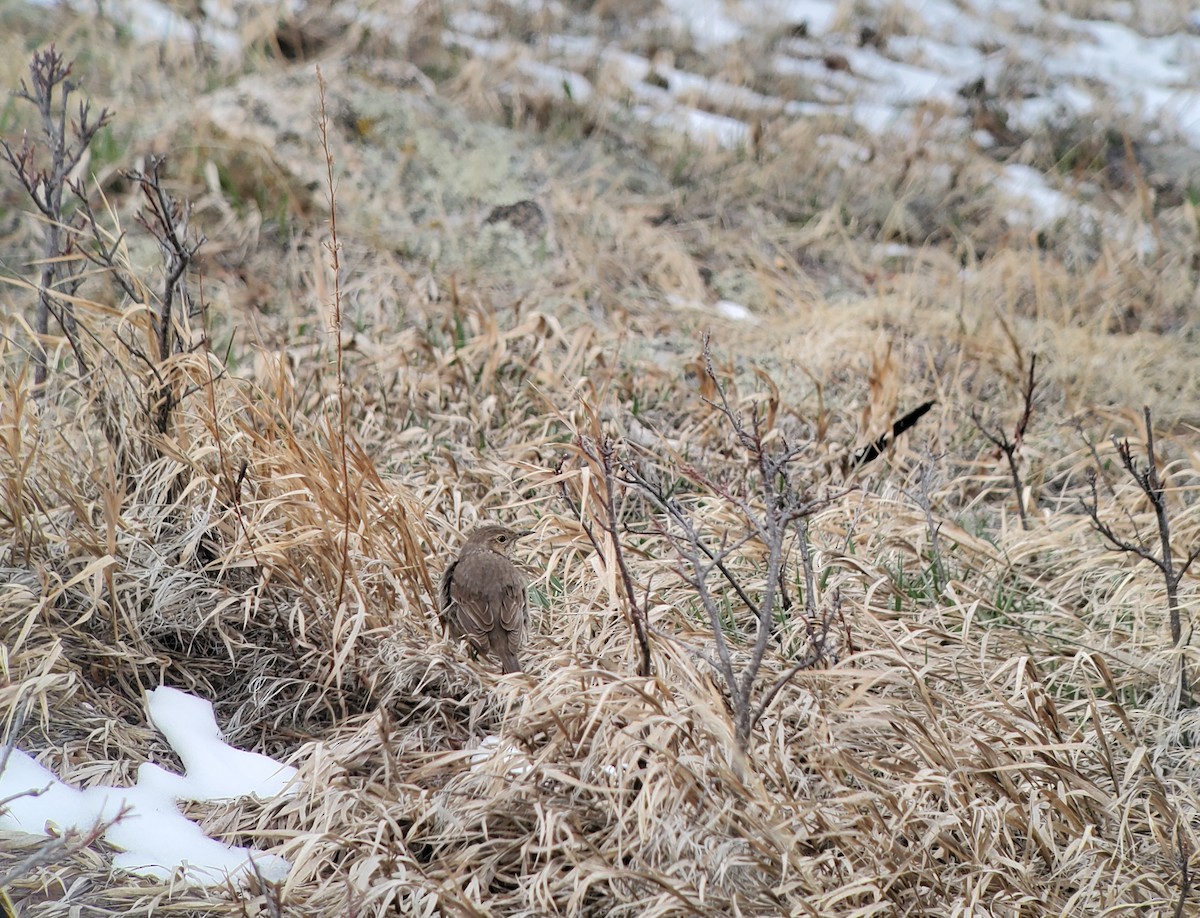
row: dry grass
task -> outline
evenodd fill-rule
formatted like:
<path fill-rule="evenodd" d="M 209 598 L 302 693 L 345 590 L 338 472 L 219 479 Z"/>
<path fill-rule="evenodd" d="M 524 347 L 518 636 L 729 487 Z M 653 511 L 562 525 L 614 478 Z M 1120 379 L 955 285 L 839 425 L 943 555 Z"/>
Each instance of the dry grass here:
<path fill-rule="evenodd" d="M 31 867 L 8 886 L 25 915 L 62 916 L 83 905 L 122 914 L 168 914 L 995 915 L 1189 914 L 1197 909 L 1198 719 L 1172 702 L 1179 655 L 1167 639 L 1162 578 L 1105 548 L 1079 503 L 1099 457 L 1101 510 L 1119 525 L 1153 530 L 1150 509 L 1114 469 L 1110 434 L 1138 440 L 1141 404 L 1154 404 L 1180 552 L 1200 539 L 1197 352 L 1186 205 L 1156 214 L 1162 254 L 1155 264 L 1070 226 L 1044 246 L 1004 226 L 976 155 L 942 144 L 919 158 L 878 147 L 868 159 L 795 156 L 827 142 L 831 125 L 772 126 L 759 157 L 668 143 L 597 104 L 544 111 L 510 136 L 494 121 L 518 120 L 512 102 L 485 94 L 469 68 L 442 75 L 436 100 L 410 85 L 399 91 L 412 149 L 374 122 L 378 47 L 352 34 L 327 66 L 339 182 L 343 372 L 338 378 L 320 188 L 274 211 L 220 175 L 232 163 L 256 162 L 280 198 L 305 186 L 292 156 L 319 174 L 315 79 L 262 57 L 246 82 L 170 48 L 226 87 L 220 106 L 255 82 L 295 116 L 286 144 L 221 133 L 210 96 L 146 101 L 192 115 L 149 119 L 123 156 L 178 146 L 174 183 L 211 239 L 193 283 L 209 307 L 190 332 L 210 345 L 173 359 L 172 380 L 196 388 L 157 434 L 139 397 L 144 369 L 116 340 L 150 327 L 98 276 L 75 306 L 107 348 L 102 374 L 73 385 L 66 356 L 42 400 L 30 396 L 28 289 L 5 285 L 0 371 L 0 703 L 13 740 L 76 785 L 131 781 L 138 762 L 172 758 L 143 717 L 141 692 L 163 681 L 211 697 L 229 741 L 297 764 L 305 789 L 292 800 L 194 807 L 210 834 L 280 853 L 295 865 L 283 888 L 195 891 L 112 873 L 102 846 Z M 812 490 L 853 489 L 811 518 L 820 606 L 840 595 L 846 631 L 824 666 L 800 673 L 772 704 L 743 753 L 720 680 L 700 654 L 713 639 L 649 503 L 624 496 L 621 540 L 654 629 L 654 676 L 642 679 L 611 547 L 598 554 L 560 492 L 564 483 L 586 509 L 598 483 L 574 450 L 577 436 L 603 432 L 659 460 L 716 540 L 737 516 L 685 480 L 681 460 L 732 486 L 746 478 L 746 457 L 702 396 L 701 333 L 708 328 L 732 399 L 770 412 L 779 431 L 808 444 L 800 474 Z M 533 527 L 530 673 L 504 678 L 442 641 L 431 604 L 442 561 L 464 530 L 487 518 Z M 439 192 L 423 133 L 439 120 L 448 150 L 485 166 L 503 139 L 507 185 L 552 213 L 554 240 L 478 239 L 492 200 L 468 179 Z M 1021 530 L 1006 465 L 969 422 L 971 408 L 1013 424 L 1023 383 L 1018 350 L 1045 368 L 1038 403 L 1020 452 L 1032 529 Z M 939 403 L 882 461 L 850 472 L 847 457 L 926 397 Z M 129 235 L 128 264 L 154 287 L 153 251 L 137 233 L 127 192 L 114 177 L 105 187 Z M 801 621 L 781 620 L 762 680 L 783 673 L 804 644 Z M 90 68 L 89 92 L 129 92 L 130 61 Z M 751 593 L 764 583 L 762 546 L 751 540 L 731 560 Z M 727 639 L 747 654 L 754 624 L 728 588 Z M 702 306 L 721 296 L 748 304 L 758 323 L 727 323 Z M 8 217 L 12 252 L 36 252 L 37 225 Z M 0 876 L 34 849 L 28 837 L 4 837 Z M 491 734 L 511 749 L 480 764 L 471 753 Z M 1180 586 L 1185 614 L 1196 607 L 1195 573 Z M 99 418 L 118 419 L 121 450 L 101 432 Z M 84 23 L 71 23 L 80 48 L 95 47 Z M 339 398 L 345 398 L 349 433 L 339 436 Z M 476 135 L 464 110 L 491 118 Z"/>

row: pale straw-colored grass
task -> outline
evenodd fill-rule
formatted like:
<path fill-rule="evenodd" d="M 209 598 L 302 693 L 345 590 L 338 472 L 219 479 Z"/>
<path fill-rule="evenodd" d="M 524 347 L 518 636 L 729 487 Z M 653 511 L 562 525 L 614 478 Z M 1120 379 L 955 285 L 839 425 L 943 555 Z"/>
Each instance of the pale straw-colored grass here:
<path fill-rule="evenodd" d="M 29 397 L 25 289 L 6 286 L 0 360 L 0 708 L 13 740 L 76 785 L 130 781 L 141 761 L 178 762 L 144 717 L 141 692 L 163 682 L 211 697 L 228 740 L 296 764 L 302 787 L 293 799 L 188 807 L 211 835 L 284 855 L 294 867 L 282 888 L 201 891 L 115 873 L 102 845 L 30 867 L 8 885 L 26 915 L 65 916 L 84 906 L 118 914 L 307 915 L 1143 915 L 1193 911 L 1198 812 L 1195 710 L 1178 707 L 1161 575 L 1105 548 L 1080 506 L 1098 457 L 1100 512 L 1124 533 L 1154 533 L 1151 511 L 1116 465 L 1111 434 L 1140 443 L 1140 404 L 1153 404 L 1169 477 L 1177 555 L 1199 540 L 1196 335 L 1180 322 L 1187 237 L 1179 212 L 1162 215 L 1165 270 L 1092 243 L 1070 227 L 1043 249 L 1004 225 L 978 162 L 962 150 L 931 146 L 927 161 L 879 146 L 868 163 L 807 155 L 830 125 L 775 125 L 758 159 L 651 140 L 607 114 L 572 107 L 545 131 L 519 140 L 546 147 L 539 198 L 553 211 L 556 240 L 535 269 L 420 261 L 377 245 L 359 148 L 375 153 L 370 134 L 343 140 L 339 222 L 344 248 L 343 377 L 336 376 L 321 222 L 308 214 L 283 235 L 197 165 L 176 177 L 229 232 L 204 270 L 210 344 L 176 360 L 173 379 L 195 385 L 163 435 L 151 431 L 139 396 L 144 370 L 114 335 L 145 332 L 145 316 L 114 317 L 114 292 L 95 284 L 76 307 L 109 348 L 102 376 L 70 386 L 69 358 L 40 402 Z M 745 453 L 709 404 L 700 355 L 706 330 L 731 401 L 809 447 L 795 471 L 814 497 L 848 489 L 810 519 L 819 609 L 842 609 L 823 664 L 796 674 L 740 749 L 702 605 L 684 583 L 654 504 L 622 489 L 619 539 L 652 629 L 654 676 L 642 678 L 614 546 L 598 526 L 600 483 L 577 438 L 607 436 L 666 483 L 713 541 L 742 534 L 738 508 L 686 475 L 689 463 L 734 492 L 751 476 Z M 493 518 L 536 530 L 518 559 L 530 574 L 532 629 L 525 675 L 506 677 L 442 639 L 434 608 L 435 583 L 464 531 Z M 970 422 L 970 411 L 1009 431 L 1019 415 L 1023 360 L 1036 351 L 1043 385 L 1020 455 L 1032 528 L 1023 531 L 1005 464 Z M 925 398 L 939 404 L 875 464 L 853 471 L 847 458 Z M 759 682 L 764 690 L 809 644 L 796 613 L 781 618 Z M 474 70 L 443 86 L 447 135 L 464 129 L 449 106 L 496 114 Z M 716 580 L 737 665 L 749 659 L 754 617 Z M 765 584 L 765 547 L 751 539 L 729 561 L 752 596 Z M 717 295 L 747 303 L 759 323 L 727 323 L 706 310 Z M 37 848 L 27 837 L 3 838 L 0 875 Z M 339 461 L 338 386 L 348 405 L 348 495 Z M 946 211 L 971 233 L 970 243 L 931 232 Z M 938 184 L 943 162 L 960 164 L 966 195 Z M 637 156 L 603 148 L 614 137 L 646 141 Z M 333 103 L 356 77 L 330 66 Z M 1181 585 L 1185 613 L 1195 611 L 1195 571 Z M 903 258 L 879 249 L 887 240 L 918 243 Z M 793 550 L 786 578 L 794 599 L 802 582 Z M 250 143 L 231 137 L 224 153 L 232 162 Z M 126 61 L 109 78 L 119 88 L 130 80 Z"/>

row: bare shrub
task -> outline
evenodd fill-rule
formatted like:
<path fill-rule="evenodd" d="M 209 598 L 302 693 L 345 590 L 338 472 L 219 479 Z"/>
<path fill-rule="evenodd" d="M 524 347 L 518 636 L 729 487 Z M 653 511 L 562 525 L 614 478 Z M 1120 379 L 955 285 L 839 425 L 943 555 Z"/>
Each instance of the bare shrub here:
<path fill-rule="evenodd" d="M 1177 562 L 1171 534 L 1171 513 L 1167 499 L 1168 490 L 1159 472 L 1159 459 L 1156 453 L 1151 409 L 1145 405 L 1144 410 L 1146 465 L 1138 465 L 1128 439 L 1113 441 L 1123 468 L 1134 481 L 1154 512 L 1159 544 L 1157 550 L 1144 538 L 1132 516 L 1129 521 L 1132 536 L 1123 535 L 1100 516 L 1098 492 L 1095 469 L 1090 474 L 1091 497 L 1084 502 L 1084 509 L 1096 530 L 1114 551 L 1133 555 L 1151 563 L 1161 571 L 1167 595 L 1167 606 L 1173 647 L 1181 649 L 1185 642 L 1179 592 L 1180 583 L 1192 564 L 1200 554 L 1200 542 L 1194 546 Z M 1179 665 L 1179 704 L 1189 706 L 1195 701 L 1185 655 L 1181 654 Z"/>
<path fill-rule="evenodd" d="M 841 495 L 813 497 L 804 482 L 806 444 L 793 442 L 775 423 L 776 412 L 753 402 L 746 413 L 734 405 L 714 366 L 707 340 L 703 355 L 705 401 L 727 449 L 729 434 L 746 473 L 735 478 L 701 467 L 664 444 L 640 447 L 604 434 L 597 419 L 590 434 L 579 435 L 575 452 L 583 459 L 595 485 L 574 501 L 562 487 L 599 554 L 616 562 L 629 619 L 639 647 L 642 675 L 650 673 L 649 633 L 677 641 L 649 623 L 650 584 L 640 602 L 621 537 L 631 535 L 620 506 L 633 497 L 641 500 L 675 557 L 677 573 L 689 587 L 710 630 L 715 651 L 688 646 L 717 672 L 729 695 L 737 745 L 747 752 L 753 730 L 782 689 L 801 671 L 818 665 L 831 653 L 833 626 L 841 621 L 840 598 L 835 594 L 826 610 L 819 609 L 807 518 Z M 779 623 L 796 615 L 802 620 L 803 647 L 792 648 L 789 664 L 768 684 L 760 684 L 764 664 Z M 792 553 L 799 555 L 804 607 L 800 610 L 788 592 Z M 752 616 L 748 634 L 727 607 L 735 602 Z M 589 512 L 604 532 L 612 551 L 606 551 L 586 518 Z"/>
<path fill-rule="evenodd" d="M 44 384 L 48 373 L 45 346 L 51 314 L 68 340 L 81 374 L 89 371 L 90 363 L 83 349 L 72 300 L 84 280 L 75 270 L 70 257 L 78 228 L 69 225 L 64 196 L 73 174 L 99 130 L 108 123 L 112 115 L 106 108 L 93 115 L 89 99 L 78 102 L 78 119 L 69 122 L 70 98 L 78 86 L 70 79 L 72 67 L 53 46 L 34 54 L 30 66 L 30 82 L 22 81 L 14 96 L 35 105 L 40 116 L 42 149 L 26 135 L 18 148 L 0 138 L 0 153 L 45 221 L 35 326 L 38 337 L 35 353 L 35 384 Z"/>
<path fill-rule="evenodd" d="M 107 107 L 94 114 L 89 99 L 79 101 L 75 120 L 69 119 L 71 97 L 79 87 L 71 78 L 72 65 L 53 46 L 32 55 L 29 83 L 23 80 L 15 96 L 36 106 L 42 123 L 37 142 L 26 135 L 18 146 L 0 139 L 0 154 L 33 204 L 45 225 L 37 284 L 11 277 L 8 282 L 36 291 L 34 364 L 36 386 L 42 387 L 50 373 L 47 351 L 52 316 L 68 343 L 75 360 L 77 374 L 91 393 L 105 434 L 128 474 L 134 460 L 133 436 L 118 405 L 118 387 L 107 384 L 105 370 L 122 383 L 150 431 L 165 433 L 178 402 L 200 389 L 172 358 L 195 347 L 188 322 L 196 314 L 187 287 L 187 271 L 205 239 L 189 230 L 190 207 L 169 195 L 164 186 L 164 157 L 150 157 L 146 168 L 124 171 L 124 176 L 141 194 L 143 204 L 135 219 L 157 245 L 162 261 L 163 284 L 155 293 L 145 275 L 130 264 L 127 237 L 119 225 L 108 225 L 97 210 L 116 221 L 115 212 L 101 195 L 87 190 L 87 180 L 76 175 L 92 142 L 113 117 Z M 128 327 L 83 315 L 89 309 L 102 318 L 109 309 L 86 298 L 84 283 L 98 272 L 86 270 L 90 264 L 129 300 L 117 312 L 129 317 Z"/>
<path fill-rule="evenodd" d="M 1036 376 L 1037 354 L 1030 355 L 1027 366 L 1020 349 L 1010 333 L 1010 338 L 1017 353 L 1017 357 L 1022 370 L 1022 407 L 1011 436 L 997 423 L 985 422 L 975 407 L 971 408 L 971 419 L 975 426 L 996 448 L 1006 460 L 1022 527 L 1025 531 L 1030 529 L 1026 505 L 1025 487 L 1017 458 L 1033 414 L 1038 381 Z"/>

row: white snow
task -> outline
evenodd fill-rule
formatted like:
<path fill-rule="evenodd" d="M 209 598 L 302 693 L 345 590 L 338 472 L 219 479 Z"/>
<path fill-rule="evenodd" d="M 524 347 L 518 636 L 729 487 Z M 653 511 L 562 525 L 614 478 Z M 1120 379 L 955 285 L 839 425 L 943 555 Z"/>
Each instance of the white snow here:
<path fill-rule="evenodd" d="M 236 17 L 232 12 L 212 18 L 208 8 L 202 25 L 198 26 L 166 5 L 155 0 L 115 0 L 105 5 L 104 14 L 113 20 L 126 25 L 135 39 L 145 42 L 179 41 L 185 43 L 203 43 L 229 58 L 243 51 L 242 41 L 236 29 Z M 95 15 L 95 4 L 87 0 L 26 0 L 31 6 L 54 7 L 63 3 L 81 13 Z"/>
<path fill-rule="evenodd" d="M 747 144 L 750 121 L 759 118 L 802 119 L 829 115 L 849 119 L 872 136 L 912 139 L 916 112 L 932 105 L 938 113 L 940 136 L 991 145 L 996 139 L 972 128 L 960 89 L 982 78 L 991 90 L 1003 79 L 1020 83 L 1021 97 L 1007 97 L 1001 104 L 1013 128 L 1026 132 L 1109 111 L 1153 123 L 1200 147 L 1200 12 L 1177 16 L 1176 33 L 1149 35 L 1137 31 L 1138 22 L 1161 31 L 1174 14 L 1118 1 L 1089 10 L 1090 19 L 1030 0 L 909 0 L 899 8 L 890 0 L 863 0 L 851 8 L 842 0 L 664 0 L 661 13 L 625 23 L 625 31 L 669 29 L 687 37 L 702 57 L 718 61 L 725 48 L 768 39 L 765 71 L 774 71 L 788 91 L 778 98 L 737 83 L 684 70 L 668 54 L 651 61 L 586 28 L 591 19 L 557 0 L 507 0 L 512 10 L 569 22 L 572 28 L 531 41 L 505 33 L 504 4 L 452 3 L 442 41 L 484 61 L 511 62 L 539 90 L 678 133 L 700 143 L 735 148 Z M 185 18 L 162 0 L 114 0 L 105 10 L 144 41 L 199 41 L 229 55 L 240 52 L 239 17 L 254 15 L 256 1 L 204 0 L 204 20 Z M 1021 170 L 997 165 L 997 178 L 1015 203 L 1008 217 L 1042 224 L 1063 218 L 1065 197 Z M 403 38 L 415 0 L 405 0 L 386 10 L 359 8 L 362 21 Z M 878 45 L 860 42 L 860 28 L 877 26 L 884 35 Z M 902 35 L 887 25 L 901 11 L 904 17 Z M 629 90 L 624 98 L 610 90 L 613 82 Z M 83 10 L 86 0 L 66 0 Z M 58 0 L 27 0 L 42 6 Z"/>
<path fill-rule="evenodd" d="M 581 104 L 588 102 L 593 96 L 592 84 L 584 77 L 569 69 L 527 60 L 521 61 L 519 65 L 523 73 L 530 77 L 542 90 Z"/>
<path fill-rule="evenodd" d="M 1114 86 L 1141 87 L 1152 85 L 1184 85 L 1187 79 L 1187 70 L 1178 63 L 1180 44 L 1178 37 L 1155 39 L 1147 38 L 1118 23 L 1074 20 L 1061 15 L 1054 17 L 1057 24 L 1074 37 L 1074 41 L 1062 45 L 1059 53 L 1047 56 L 1042 63 L 1050 73 L 1062 76 L 1096 79 Z"/>
<path fill-rule="evenodd" d="M 717 301 L 715 305 L 715 309 L 718 314 L 729 319 L 739 321 L 747 321 L 751 322 L 755 321 L 755 317 L 752 311 L 748 307 L 734 301 L 722 299 Z"/>
<path fill-rule="evenodd" d="M 284 766 L 266 756 L 233 748 L 223 742 L 210 701 L 164 686 L 149 692 L 147 702 L 151 721 L 163 734 L 183 762 L 187 775 L 181 786 L 180 798 L 197 801 L 230 799 L 251 795 L 266 799 L 281 794 L 297 772 L 295 768 Z M 140 768 L 158 767 L 147 764 Z"/>
<path fill-rule="evenodd" d="M 846 55 L 853 73 L 874 82 L 869 88 L 873 98 L 885 100 L 896 106 L 921 103 L 934 100 L 946 102 L 953 101 L 959 86 L 964 81 L 958 76 L 942 74 L 924 67 L 910 65 L 889 59 L 872 50 L 850 50 Z"/>
<path fill-rule="evenodd" d="M 270 880 L 284 880 L 290 865 L 282 858 L 243 847 L 231 846 L 209 837 L 179 811 L 177 800 L 206 801 L 230 799 L 251 795 L 263 798 L 295 793 L 296 769 L 255 753 L 235 749 L 223 742 L 209 702 L 165 685 L 147 693 L 147 705 L 152 723 L 162 732 L 185 765 L 185 775 L 174 774 L 151 762 L 139 765 L 137 785 L 129 789 L 99 785 L 81 791 L 67 785 L 21 750 L 13 748 L 0 778 L 0 799 L 14 798 L 0 808 L 0 829 L 39 834 L 73 829 L 85 833 L 102 822 L 117 820 L 104 832 L 105 841 L 122 850 L 113 858 L 114 867 L 142 875 L 165 879 L 177 874 L 190 884 L 215 885 L 230 880 L 239 885 L 257 871 Z"/>
<path fill-rule="evenodd" d="M 672 307 L 677 309 L 702 312 L 706 313 L 713 312 L 724 318 L 736 321 L 757 322 L 759 318 L 745 305 L 732 300 L 724 299 L 717 300 L 711 307 L 700 301 L 676 295 L 669 295 L 666 299 L 666 303 Z"/>
<path fill-rule="evenodd" d="M 14 748 L 10 752 L 5 770 L 0 775 L 0 800 L 17 794 L 28 793 L 7 802 L 0 814 L 0 827 L 21 831 L 45 834 L 47 825 L 64 828 L 94 823 L 97 817 L 95 807 L 86 808 L 81 792 L 60 782 L 54 774 L 37 763 L 25 753 Z"/>
<path fill-rule="evenodd" d="M 1055 223 L 1070 216 L 1073 206 L 1070 198 L 1048 186 L 1042 173 L 1028 166 L 1017 164 L 1009 164 L 1003 168 L 997 184 L 1005 193 L 1017 200 L 1018 205 L 1006 213 L 1005 219 L 1010 223 L 1032 222 L 1036 228 L 1052 228 Z"/>
<path fill-rule="evenodd" d="M 733 148 L 745 143 L 749 135 L 748 126 L 739 120 L 695 109 L 671 106 L 660 109 L 647 105 L 637 105 L 632 110 L 634 115 L 652 124 L 678 133 L 702 144 L 710 142 L 725 148 Z"/>
<path fill-rule="evenodd" d="M 494 759 L 507 766 L 506 774 L 511 777 L 524 776 L 533 770 L 533 763 L 512 744 L 494 735 L 488 735 L 482 739 L 470 757 L 469 761 L 472 768 L 478 768 Z"/>
<path fill-rule="evenodd" d="M 1007 107 L 1009 126 L 1031 132 L 1042 125 L 1056 125 L 1090 114 L 1096 108 L 1096 100 L 1089 94 L 1069 84 L 1064 83 L 1056 85 L 1051 92 L 1014 103 L 1010 103 Z"/>
<path fill-rule="evenodd" d="M 672 14 L 677 28 L 684 30 L 690 35 L 699 51 L 709 51 L 737 40 L 745 33 L 739 24 L 724 14 L 725 4 L 719 0 L 664 0 L 664 5 Z"/>
<path fill-rule="evenodd" d="M 823 35 L 833 27 L 840 3 L 832 0 L 769 0 L 759 6 L 764 7 L 764 18 L 776 24 L 805 24 L 809 35 Z"/>

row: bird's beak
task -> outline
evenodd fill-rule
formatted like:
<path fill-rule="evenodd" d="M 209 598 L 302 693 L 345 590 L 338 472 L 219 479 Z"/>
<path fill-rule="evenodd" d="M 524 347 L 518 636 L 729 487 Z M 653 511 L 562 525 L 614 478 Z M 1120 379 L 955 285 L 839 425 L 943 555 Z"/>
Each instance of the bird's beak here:
<path fill-rule="evenodd" d="M 516 531 L 516 538 L 523 538 L 530 535 L 534 533 L 534 530 L 528 529 Z"/>

